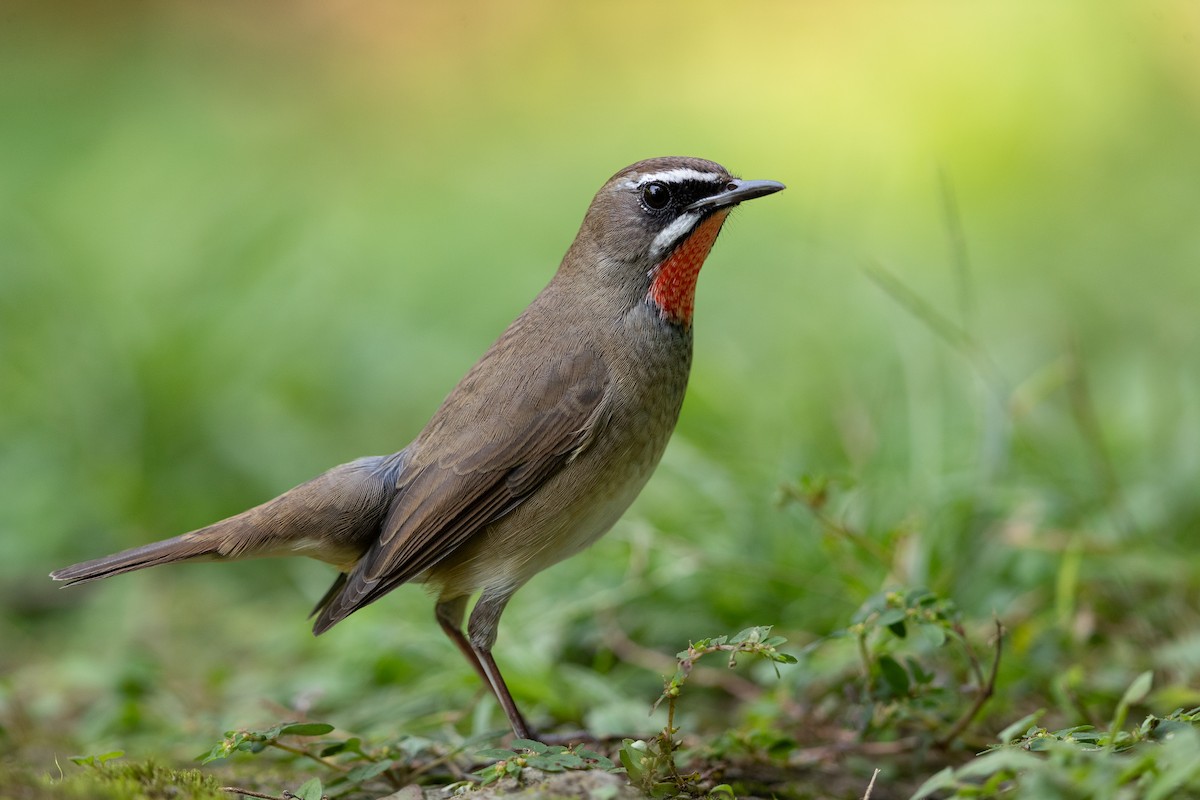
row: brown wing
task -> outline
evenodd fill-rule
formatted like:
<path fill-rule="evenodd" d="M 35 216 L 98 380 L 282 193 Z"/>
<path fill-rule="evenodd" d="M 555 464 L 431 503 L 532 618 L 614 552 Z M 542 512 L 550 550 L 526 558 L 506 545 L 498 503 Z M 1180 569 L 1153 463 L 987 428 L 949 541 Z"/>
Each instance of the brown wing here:
<path fill-rule="evenodd" d="M 410 449 L 415 456 L 404 473 L 381 535 L 320 613 L 314 628 L 317 634 L 449 556 L 475 533 L 515 508 L 569 461 L 593 437 L 610 378 L 605 364 L 590 348 L 580 348 L 571 355 L 541 362 L 535 374 L 523 376 L 494 360 L 485 359 L 466 376 Z"/>

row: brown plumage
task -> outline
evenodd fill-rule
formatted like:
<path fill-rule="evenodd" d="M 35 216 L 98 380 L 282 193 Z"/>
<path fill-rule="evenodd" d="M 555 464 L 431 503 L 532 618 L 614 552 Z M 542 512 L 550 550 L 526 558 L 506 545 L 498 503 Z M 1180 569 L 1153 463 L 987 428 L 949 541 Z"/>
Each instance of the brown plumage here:
<path fill-rule="evenodd" d="M 692 347 L 691 318 L 696 274 L 732 205 L 784 188 L 773 181 L 738 181 L 716 163 L 692 158 L 659 158 L 633 164 L 610 179 L 596 196 L 555 277 L 457 385 L 414 441 L 400 453 L 345 463 L 253 509 L 196 531 L 53 572 L 50 577 L 71 585 L 177 560 L 303 555 L 330 562 L 341 574 L 314 611 L 318 634 L 402 584 L 421 581 L 437 594 L 437 621 L 497 695 L 518 737 L 531 735 L 491 656 L 500 615 L 513 593 L 537 572 L 584 548 L 608 530 L 641 489 L 655 467 L 677 420 L 689 373 Z M 478 593 L 465 637 L 461 627 L 468 599 Z"/>

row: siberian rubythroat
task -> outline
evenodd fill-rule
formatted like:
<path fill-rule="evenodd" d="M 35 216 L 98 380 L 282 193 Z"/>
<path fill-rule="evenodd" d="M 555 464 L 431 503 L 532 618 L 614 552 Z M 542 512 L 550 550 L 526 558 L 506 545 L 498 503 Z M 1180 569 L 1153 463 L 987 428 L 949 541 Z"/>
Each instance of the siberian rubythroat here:
<path fill-rule="evenodd" d="M 553 279 L 458 383 L 414 441 L 394 455 L 366 457 L 339 466 L 255 508 L 193 532 L 52 572 L 52 579 L 74 584 L 175 561 L 304 555 L 330 563 L 341 573 L 314 610 L 317 635 L 404 583 L 425 583 L 436 596 L 436 620 L 499 699 L 517 737 L 531 736 L 491 654 L 500 617 L 511 596 L 536 573 L 581 550 L 603 535 L 633 501 L 657 465 L 678 418 L 690 369 L 694 295 L 698 272 L 733 206 L 784 189 L 779 182 L 738 180 L 716 162 L 669 156 L 643 161 L 621 170 L 599 189 Z M 469 599 L 478 593 L 464 634 L 462 624 Z"/>

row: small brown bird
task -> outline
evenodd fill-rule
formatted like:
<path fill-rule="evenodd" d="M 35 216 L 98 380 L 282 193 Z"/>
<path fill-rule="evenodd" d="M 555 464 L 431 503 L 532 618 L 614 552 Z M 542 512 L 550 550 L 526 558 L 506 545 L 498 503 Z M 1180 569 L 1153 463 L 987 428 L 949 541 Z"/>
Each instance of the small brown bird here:
<path fill-rule="evenodd" d="M 437 594 L 436 620 L 498 698 L 518 738 L 531 736 L 491 654 L 500 617 L 511 596 L 536 573 L 590 545 L 610 528 L 638 494 L 656 466 L 678 418 L 690 369 L 696 277 L 732 207 L 785 188 L 776 181 L 740 181 L 715 162 L 668 156 L 639 162 L 617 173 L 599 190 L 554 278 L 461 380 L 413 442 L 394 455 L 361 458 L 335 468 L 253 509 L 189 533 L 55 571 L 50 576 L 69 585 L 176 561 L 303 555 L 333 564 L 341 573 L 314 610 L 316 635 L 406 582 L 421 582 Z M 462 626 L 468 599 L 479 592 L 464 636 Z"/>

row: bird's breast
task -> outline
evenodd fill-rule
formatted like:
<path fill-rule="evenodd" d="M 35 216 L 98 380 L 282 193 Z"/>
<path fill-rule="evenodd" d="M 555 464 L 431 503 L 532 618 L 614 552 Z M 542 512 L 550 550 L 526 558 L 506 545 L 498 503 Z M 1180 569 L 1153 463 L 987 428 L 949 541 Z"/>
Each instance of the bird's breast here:
<path fill-rule="evenodd" d="M 635 310 L 612 335 L 622 340 L 596 343 L 609 368 L 610 382 L 597 415 L 597 428 L 588 441 L 555 475 L 510 513 L 488 526 L 464 546 L 461 553 L 432 569 L 425 579 L 445 597 L 469 594 L 482 589 L 520 586 L 537 572 L 588 547 L 610 529 L 638 495 L 659 462 L 675 426 L 686 388 L 691 356 L 691 333 L 661 320 L 650 306 Z"/>

